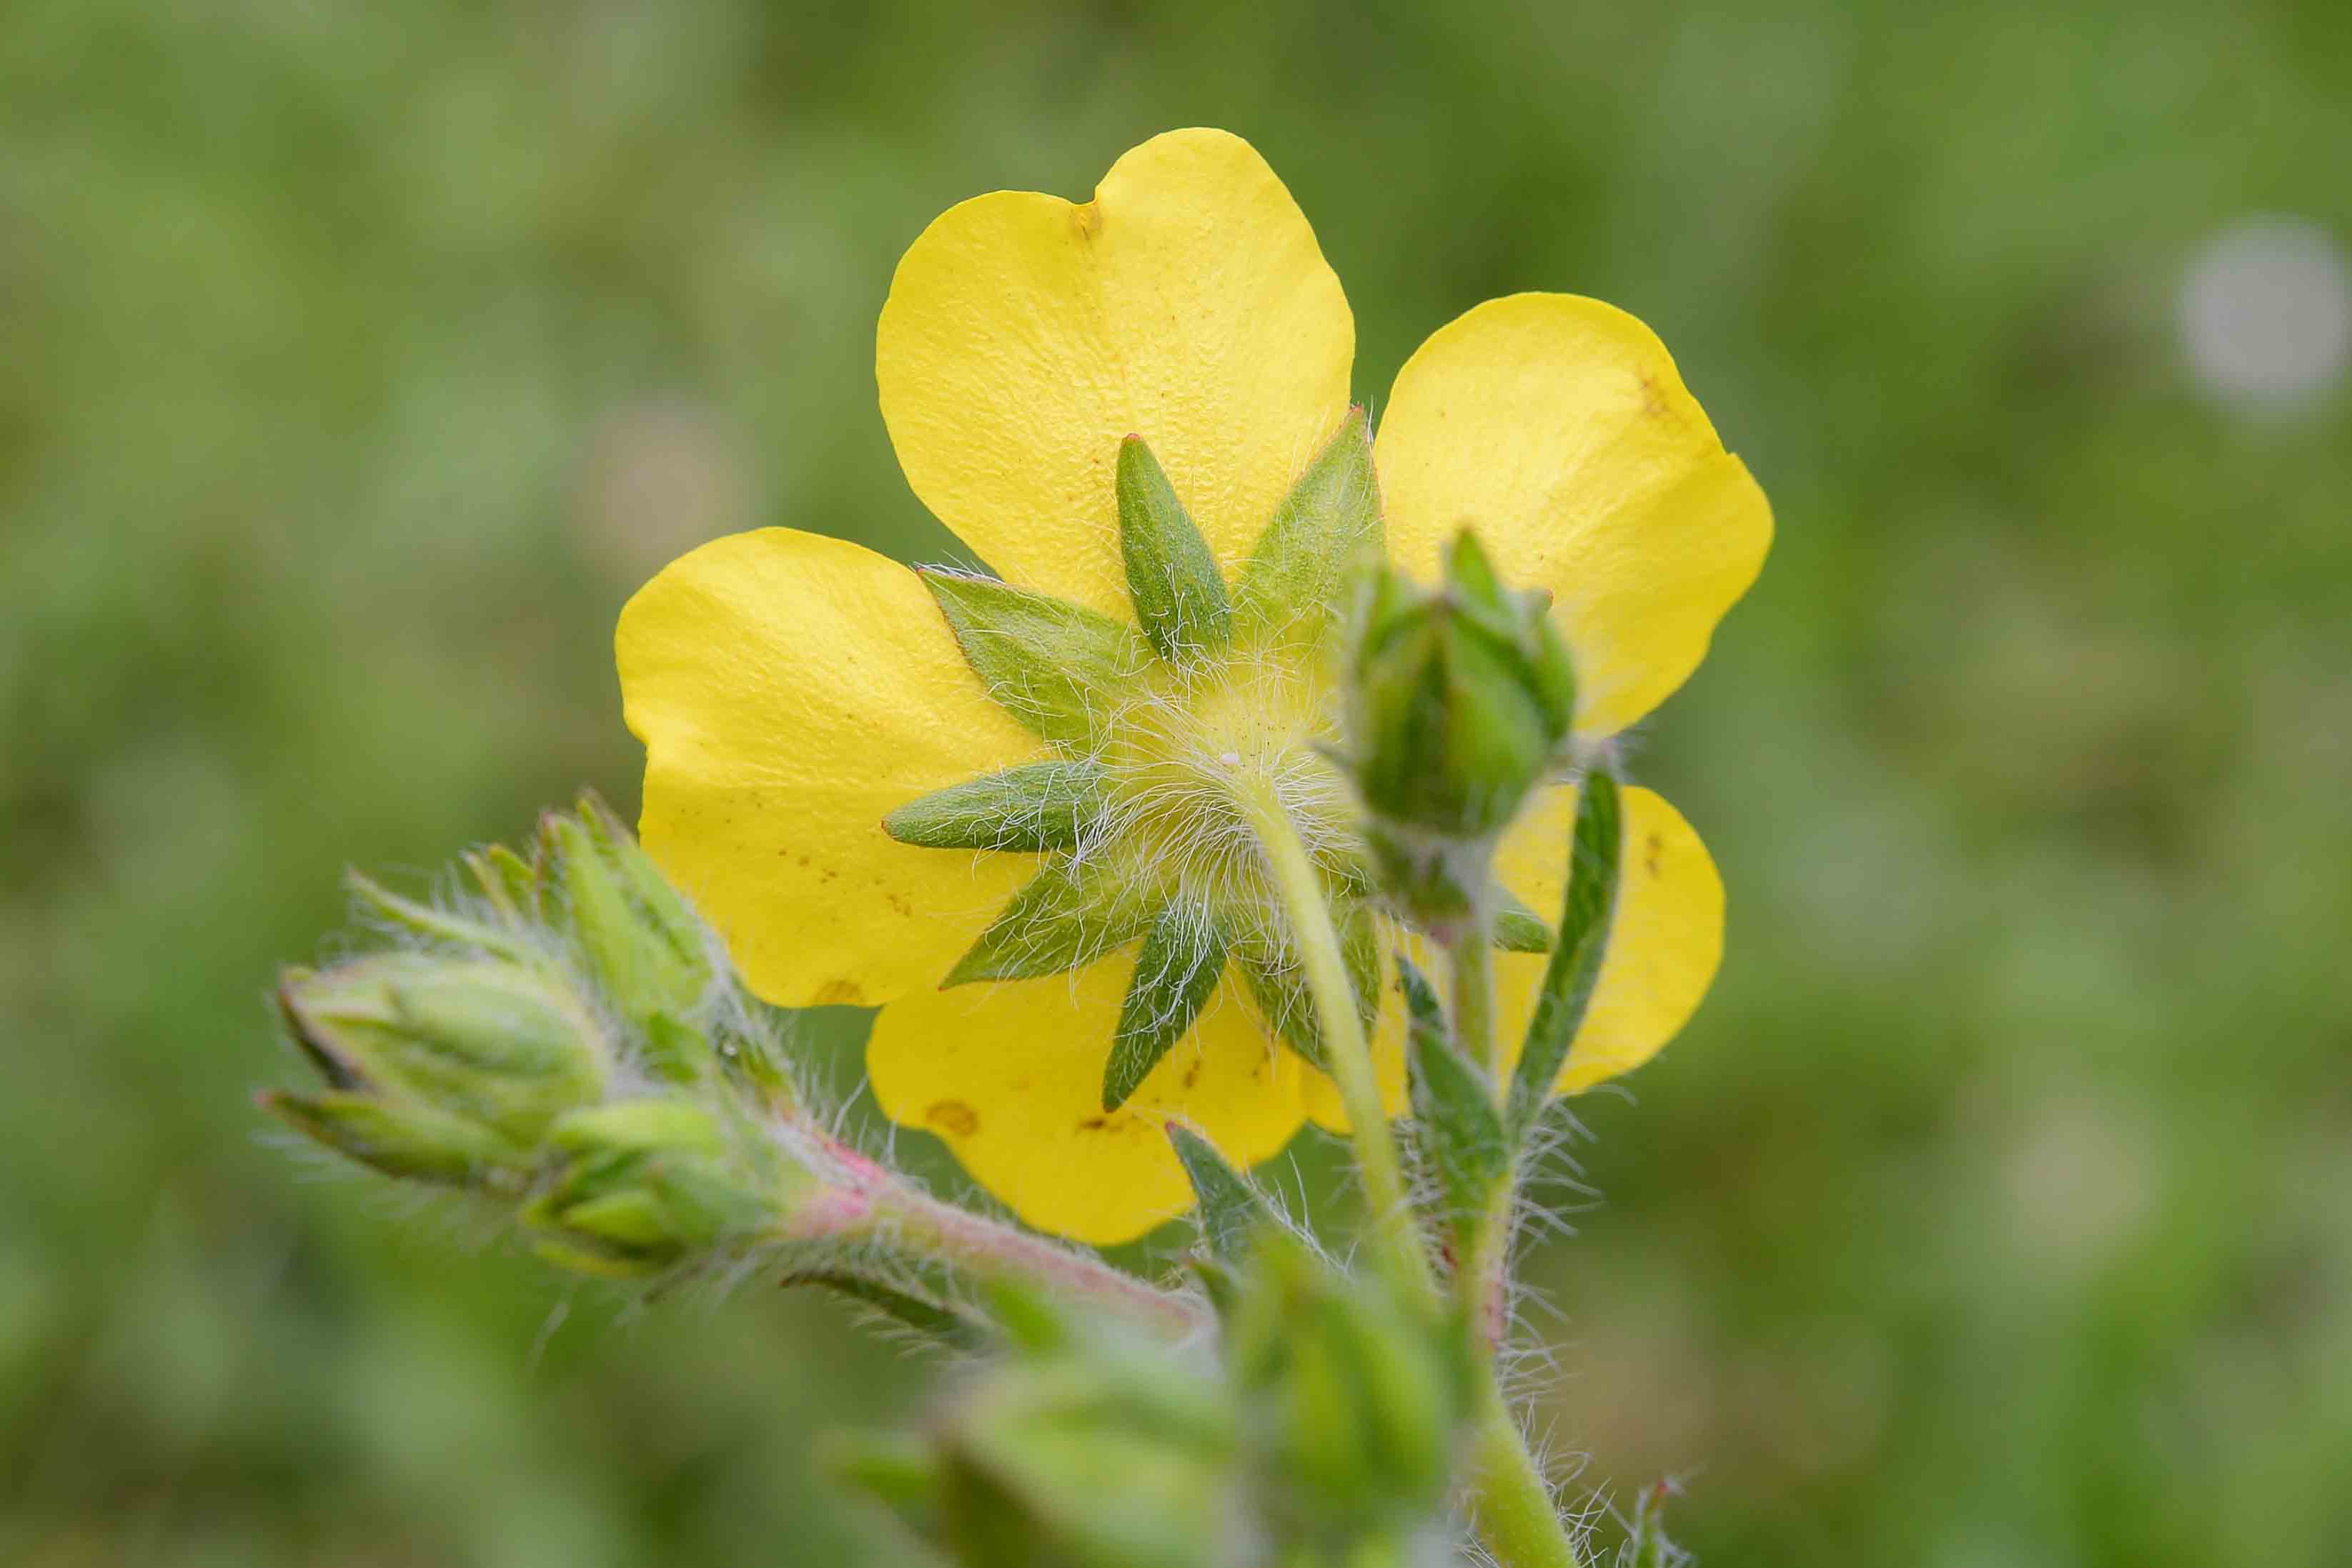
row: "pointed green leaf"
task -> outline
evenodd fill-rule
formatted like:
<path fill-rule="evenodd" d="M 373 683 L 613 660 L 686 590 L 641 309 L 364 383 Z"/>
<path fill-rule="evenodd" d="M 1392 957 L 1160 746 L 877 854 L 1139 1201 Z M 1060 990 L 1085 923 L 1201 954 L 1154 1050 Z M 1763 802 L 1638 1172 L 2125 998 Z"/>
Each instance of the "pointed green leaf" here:
<path fill-rule="evenodd" d="M 1188 1030 L 1213 993 L 1225 964 L 1226 942 L 1210 912 L 1189 900 L 1177 900 L 1161 910 L 1143 943 L 1120 1014 L 1104 1078 L 1101 1104 L 1105 1112 L 1115 1110 L 1130 1098 L 1159 1061 Z"/>
<path fill-rule="evenodd" d="M 970 664 L 992 697 L 1019 721 L 1048 742 L 1083 749 L 1103 739 L 1103 726 L 1152 658 L 1150 647 L 1134 628 L 1079 605 L 989 578 L 932 570 L 921 574 Z"/>
<path fill-rule="evenodd" d="M 1498 884 L 1493 889 L 1494 906 L 1492 930 L 1493 945 L 1505 951 L 1529 953 L 1549 952 L 1553 935 L 1548 922 Z"/>
<path fill-rule="evenodd" d="M 1120 444 L 1116 483 L 1122 552 L 1130 596 L 1142 633 L 1161 657 L 1174 663 L 1224 647 L 1230 634 L 1231 611 L 1225 585 L 1213 555 L 1142 437 L 1129 436 Z"/>
<path fill-rule="evenodd" d="M 1254 1236 L 1276 1223 L 1271 1209 L 1258 1191 L 1203 1137 L 1181 1122 L 1170 1122 L 1166 1131 L 1194 1191 L 1198 1205 L 1195 1219 L 1209 1252 L 1216 1258 L 1231 1260 L 1240 1258 Z"/>
<path fill-rule="evenodd" d="M 1234 636 L 1239 641 L 1260 642 L 1281 638 L 1309 644 L 1322 637 L 1343 605 L 1360 563 L 1379 552 L 1383 537 L 1369 421 L 1362 407 L 1352 408 L 1334 437 L 1277 508 L 1240 575 L 1234 595 Z"/>
<path fill-rule="evenodd" d="M 874 1310 L 940 1344 L 957 1350 L 978 1350 L 985 1340 L 972 1318 L 929 1295 L 877 1281 L 843 1268 L 820 1268 L 791 1273 L 781 1281 L 783 1286 L 814 1285 Z"/>
<path fill-rule="evenodd" d="M 1106 872 L 1097 861 L 1051 860 L 1013 899 L 942 982 L 942 988 L 976 982 L 1034 978 L 1076 969 L 1144 934 L 1149 921 L 1136 910 L 1121 879 Z"/>
<path fill-rule="evenodd" d="M 1457 1052 L 1433 989 L 1416 967 L 1400 954 L 1401 983 L 1407 1001 L 1410 1088 L 1421 1148 L 1440 1179 L 1446 1215 L 1457 1226 L 1475 1222 L 1483 1215 L 1495 1184 L 1508 1169 L 1510 1151 L 1492 1086 L 1484 1073 Z"/>
<path fill-rule="evenodd" d="M 1597 768 L 1583 779 L 1571 841 L 1570 871 L 1559 929 L 1511 1087 L 1508 1116 L 1515 1132 L 1523 1132 L 1541 1113 L 1585 1016 L 1602 964 L 1613 916 L 1621 868 L 1622 817 L 1617 782 L 1607 773 Z"/>
<path fill-rule="evenodd" d="M 925 847 L 1044 852 L 1077 849 L 1104 810 L 1103 771 L 1091 762 L 1055 759 L 977 778 L 920 797 L 889 813 L 882 822 L 886 832 L 899 842 Z"/>

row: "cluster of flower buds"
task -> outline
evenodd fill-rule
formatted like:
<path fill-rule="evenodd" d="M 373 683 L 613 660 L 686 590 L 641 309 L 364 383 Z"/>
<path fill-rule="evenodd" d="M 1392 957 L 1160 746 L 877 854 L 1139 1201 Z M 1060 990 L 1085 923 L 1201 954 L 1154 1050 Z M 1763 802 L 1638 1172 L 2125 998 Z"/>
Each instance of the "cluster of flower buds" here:
<path fill-rule="evenodd" d="M 262 1104 L 307 1137 L 393 1176 L 508 1198 L 540 1252 L 564 1266 L 606 1275 L 647 1276 L 780 1230 L 815 1181 L 755 1119 L 790 1102 L 785 1077 L 755 1032 L 729 1026 L 735 1001 L 719 976 L 707 929 L 603 805 L 590 799 L 576 813 L 545 817 L 533 859 L 495 847 L 466 860 L 478 890 L 437 906 L 415 902 L 354 877 L 361 901 L 409 944 L 284 976 L 278 994 L 289 1031 L 325 1079 L 316 1092 L 265 1094 Z"/>
<path fill-rule="evenodd" d="M 1444 583 L 1433 589 L 1417 584 L 1387 565 L 1378 567 L 1364 595 L 1352 657 L 1347 713 L 1348 763 L 1368 813 L 1367 836 L 1391 896 L 1409 919 L 1435 932 L 1458 928 L 1482 895 L 1488 851 L 1537 784 L 1559 765 L 1570 738 L 1576 703 L 1576 681 L 1569 652 L 1550 621 L 1546 595 L 1507 589 L 1472 534 L 1465 530 L 1446 550 Z"/>

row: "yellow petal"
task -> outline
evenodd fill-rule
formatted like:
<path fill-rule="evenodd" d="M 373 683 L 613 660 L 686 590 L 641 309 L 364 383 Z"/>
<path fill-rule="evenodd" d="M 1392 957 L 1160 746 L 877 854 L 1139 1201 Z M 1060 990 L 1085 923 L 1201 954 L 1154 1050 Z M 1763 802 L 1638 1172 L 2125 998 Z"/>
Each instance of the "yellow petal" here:
<path fill-rule="evenodd" d="M 720 538 L 673 563 L 629 601 L 615 637 L 627 724 L 648 748 L 641 838 L 649 852 L 717 927 L 753 991 L 778 1005 L 877 1004 L 937 980 L 1035 868 L 1035 857 L 916 848 L 892 841 L 879 826 L 884 814 L 924 794 L 1037 757 L 1040 744 L 989 699 L 965 663 L 931 596 L 908 568 L 857 545 L 797 531 L 772 529 Z"/>
<path fill-rule="evenodd" d="M 1718 966 L 1723 942 L 1724 890 L 1712 859 L 1688 823 L 1662 796 L 1642 787 L 1622 788 L 1623 832 L 1620 897 L 1608 950 L 1591 1003 L 1554 1090 L 1571 1094 L 1638 1067 L 1657 1053 L 1694 1014 Z M 1496 876 L 1529 908 L 1556 922 L 1562 904 L 1577 792 L 1566 786 L 1546 790 L 1506 836 L 1496 856 Z M 1496 1026 L 1506 1064 L 1516 1063 L 1524 1030 L 1531 1018 L 1547 963 L 1546 954 L 1496 953 Z M 1372 1047 L 1390 1111 L 1395 1114 L 1404 1104 L 1402 1011 L 1391 996 Z M 1310 1073 L 1306 1108 L 1319 1126 L 1344 1131 L 1348 1121 L 1328 1080 Z M 1417 935 L 1402 943 L 1415 963 L 1442 985 L 1444 958 Z"/>
<path fill-rule="evenodd" d="M 1573 296 L 1527 293 L 1486 302 L 1433 333 L 1400 371 L 1379 431 L 1376 452 L 1391 557 L 1408 570 L 1433 580 L 1443 543 L 1465 524 L 1474 527 L 1507 583 L 1552 592 L 1557 621 L 1577 661 L 1580 734 L 1604 737 L 1635 721 L 1676 689 L 1702 659 L 1716 623 L 1754 580 L 1771 539 L 1770 508 L 1745 466 L 1727 454 L 1661 343 L 1640 321 L 1607 304 Z"/>
<path fill-rule="evenodd" d="M 1244 995 L 1229 974 L 1200 1017 L 1118 1112 L 1101 1110 L 1101 1088 L 1112 1032 L 1136 961 L 1132 952 L 1067 975 L 911 994 L 881 1011 L 867 1047 L 867 1066 L 877 1101 L 894 1121 L 940 1135 L 973 1177 L 1028 1224 L 1097 1246 L 1129 1240 L 1191 1208 L 1192 1191 L 1163 1131 L 1165 1118 L 1178 1114 L 1194 1122 L 1237 1166 L 1254 1165 L 1278 1152 L 1299 1126 L 1301 1063 L 1270 1045 Z"/>
<path fill-rule="evenodd" d="M 1249 143 L 1221 131 L 1188 130 L 1160 135 L 1123 155 L 1084 205 L 1040 193 L 998 192 L 961 203 L 933 222 L 901 260 L 879 322 L 877 370 L 883 416 L 909 485 L 934 513 L 1009 580 L 1128 616 L 1113 484 L 1119 439 L 1144 436 L 1218 557 L 1229 568 L 1243 559 L 1280 499 L 1337 427 L 1348 406 L 1353 320 L 1338 280 L 1290 194 Z"/>

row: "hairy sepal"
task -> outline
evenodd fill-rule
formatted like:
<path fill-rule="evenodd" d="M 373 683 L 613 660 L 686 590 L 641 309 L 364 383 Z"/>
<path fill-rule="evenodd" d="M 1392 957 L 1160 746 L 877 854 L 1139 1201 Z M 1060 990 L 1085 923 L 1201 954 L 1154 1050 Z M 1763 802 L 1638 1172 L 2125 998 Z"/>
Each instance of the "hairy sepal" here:
<path fill-rule="evenodd" d="M 1150 647 L 1134 627 L 1069 602 L 985 577 L 927 569 L 921 577 L 941 608 L 963 655 L 991 697 L 1023 724 L 1051 743 L 1084 752 L 1103 743 L 1111 720 L 1153 658 Z"/>
<path fill-rule="evenodd" d="M 1120 445 L 1116 482 L 1122 554 L 1131 602 L 1143 635 L 1162 658 L 1185 665 L 1223 649 L 1229 640 L 1232 612 L 1225 584 L 1208 544 L 1143 438 L 1130 435 Z"/>
<path fill-rule="evenodd" d="M 1352 407 L 1335 436 L 1276 510 L 1238 578 L 1234 594 L 1234 629 L 1236 641 L 1256 644 L 1281 641 L 1310 646 L 1322 641 L 1346 610 L 1359 566 L 1381 552 L 1383 535 L 1378 482 L 1373 467 L 1370 426 L 1364 408 Z"/>
<path fill-rule="evenodd" d="M 1089 761 L 1064 759 L 1037 763 L 980 777 L 919 797 L 885 816 L 884 830 L 899 842 L 923 847 L 1045 853 L 1075 850 L 1097 831 L 1105 805 L 1103 770 Z"/>
<path fill-rule="evenodd" d="M 1079 968 L 1146 933 L 1150 915 L 1133 905 L 1131 889 L 1097 861 L 1059 858 L 1048 861 L 985 930 L 941 983 L 943 988 L 972 983 L 1039 978 Z"/>
<path fill-rule="evenodd" d="M 1116 1028 L 1105 1074 L 1101 1103 L 1105 1112 L 1116 1110 L 1132 1096 L 1160 1060 L 1191 1026 L 1214 990 L 1225 964 L 1227 944 L 1210 910 L 1194 902 L 1173 900 L 1158 914 L 1142 945 Z"/>

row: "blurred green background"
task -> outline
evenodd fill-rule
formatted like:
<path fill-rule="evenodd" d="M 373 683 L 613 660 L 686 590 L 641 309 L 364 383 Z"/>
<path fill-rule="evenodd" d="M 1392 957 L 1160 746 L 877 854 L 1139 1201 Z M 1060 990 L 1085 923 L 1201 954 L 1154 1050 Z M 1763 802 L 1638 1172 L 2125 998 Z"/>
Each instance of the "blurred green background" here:
<path fill-rule="evenodd" d="M 263 1001 L 275 964 L 332 951 L 343 864 L 422 870 L 590 783 L 633 805 L 639 756 L 620 724 L 609 629 L 632 588 L 700 539 L 767 521 L 838 531 L 919 558 L 945 545 L 898 474 L 873 405 L 872 324 L 898 252 L 938 210 L 998 185 L 1083 195 L 1120 150 L 1170 125 L 1220 122 L 1256 140 L 1311 216 L 1358 313 L 1360 395 L 1378 398 L 1419 337 L 1484 297 L 1531 287 L 1597 293 L 1648 319 L 1777 503 L 1776 552 L 1697 679 L 1651 723 L 1640 767 L 1701 826 L 1732 889 L 1729 963 L 1696 1026 L 1623 1094 L 1588 1100 L 1580 1234 L 1537 1258 L 1559 1355 L 1543 1416 L 1608 1494 L 1680 1476 L 1679 1532 L 1717 1568 L 1857 1562 L 1963 1568 L 2344 1563 L 2352 1544 L 2352 407 L 2340 383 L 2352 193 L 2352 15 L 2339 5 L 1823 5 L 1748 12 L 1566 5 L 844 5 L 16 1 L 0 10 L 0 1561 L 15 1563 L 598 1565 L 894 1562 L 895 1546 L 824 1498 L 809 1466 L 816 1433 L 917 1410 L 923 1375 L 825 1305 L 761 1293 L 635 1311 L 269 1142 L 247 1091 L 292 1079 Z M 858 1023 L 836 1016 L 810 1033 L 852 1075 Z"/>

